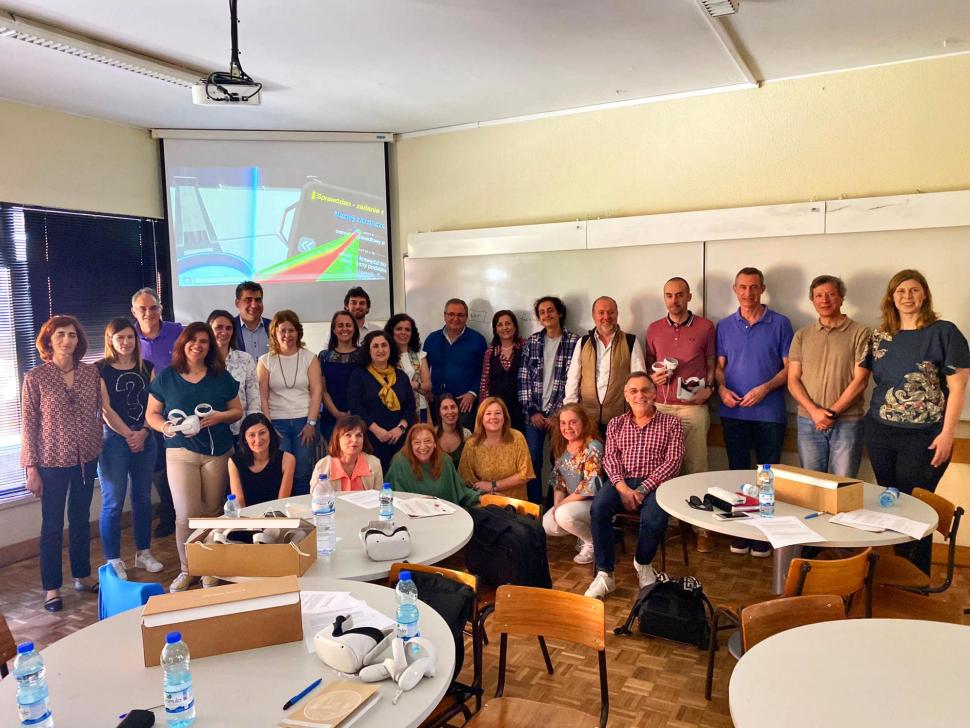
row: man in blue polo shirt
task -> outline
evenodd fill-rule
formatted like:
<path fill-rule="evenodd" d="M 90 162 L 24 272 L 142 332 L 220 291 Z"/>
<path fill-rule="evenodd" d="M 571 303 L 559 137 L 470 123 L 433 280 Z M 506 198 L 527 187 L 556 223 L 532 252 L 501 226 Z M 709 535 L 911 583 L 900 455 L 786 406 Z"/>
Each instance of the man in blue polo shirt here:
<path fill-rule="evenodd" d="M 446 303 L 444 314 L 444 327 L 427 335 L 424 346 L 431 372 L 433 394 L 437 396 L 447 392 L 453 394 L 458 399 L 461 425 L 472 429 L 475 417 L 474 407 L 478 394 L 484 356 L 487 346 L 485 339 L 481 334 L 467 327 L 468 305 L 461 299 L 453 298 Z"/>
<path fill-rule="evenodd" d="M 718 412 L 722 425 L 730 469 L 752 469 L 751 452 L 755 452 L 757 463 L 779 463 L 787 422 L 784 393 L 787 382 L 788 356 L 794 331 L 788 318 L 762 304 L 761 297 L 766 289 L 763 273 L 756 268 L 746 267 L 737 272 L 733 288 L 739 304 L 738 311 L 718 322 L 716 334 L 717 365 L 716 374 L 721 402 Z M 741 538 L 730 545 L 733 553 L 765 557 L 771 553 L 765 542 L 749 543 Z"/>

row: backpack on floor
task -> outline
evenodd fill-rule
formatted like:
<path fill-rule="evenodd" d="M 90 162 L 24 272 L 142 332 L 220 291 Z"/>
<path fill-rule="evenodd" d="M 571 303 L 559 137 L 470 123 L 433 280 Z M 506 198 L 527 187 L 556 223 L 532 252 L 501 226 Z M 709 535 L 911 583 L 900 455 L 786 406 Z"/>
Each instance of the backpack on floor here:
<path fill-rule="evenodd" d="M 710 627 L 713 617 L 713 606 L 704 593 L 701 585 L 694 577 L 684 577 L 672 580 L 665 572 L 659 572 L 656 583 L 646 586 L 641 590 L 625 623 L 613 631 L 617 635 L 631 635 L 631 626 L 635 620 L 639 619 L 639 631 L 644 634 L 668 639 L 706 649 L 710 638 Z"/>
<path fill-rule="evenodd" d="M 548 588 L 552 587 L 546 548 L 546 534 L 540 523 L 532 518 L 518 514 L 513 508 L 491 505 L 486 507 L 474 508 L 469 511 L 474 523 L 472 537 L 466 549 L 466 568 L 487 586 L 495 588 L 504 584 Z"/>

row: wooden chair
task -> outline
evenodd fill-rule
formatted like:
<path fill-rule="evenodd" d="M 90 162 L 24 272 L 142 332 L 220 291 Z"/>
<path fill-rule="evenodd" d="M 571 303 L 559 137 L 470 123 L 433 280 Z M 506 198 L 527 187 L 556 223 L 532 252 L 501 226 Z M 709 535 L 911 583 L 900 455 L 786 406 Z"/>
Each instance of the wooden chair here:
<path fill-rule="evenodd" d="M 746 652 L 759 642 L 785 630 L 813 623 L 846 618 L 845 604 L 838 595 L 803 595 L 805 596 L 786 597 L 753 604 L 741 610 L 741 636 L 743 649 Z"/>
<path fill-rule="evenodd" d="M 872 613 L 872 582 L 877 556 L 870 547 L 858 554 L 844 559 L 830 560 L 818 560 L 799 558 L 791 560 L 782 597 L 796 597 L 806 595 L 834 595 L 841 598 L 843 615 L 847 614 L 860 593 L 864 593 L 863 615 L 869 617 Z M 710 701 L 712 690 L 715 654 L 717 647 L 719 630 L 730 627 L 719 623 L 723 619 L 738 627 L 742 626 L 741 615 L 753 605 L 740 609 L 733 606 L 718 607 L 715 611 L 712 622 L 709 648 L 705 697 Z M 744 650 L 740 633 L 735 633 L 728 642 L 729 652 L 738 659 Z M 771 598 L 768 603 L 779 600 Z"/>
<path fill-rule="evenodd" d="M 497 726 L 504 728 L 531 727 L 537 725 L 564 726 L 588 726 L 596 720 L 594 716 L 572 708 L 518 698 L 504 698 L 508 644 L 508 635 L 547 637 L 569 641 L 597 650 L 599 663 L 601 708 L 598 725 L 604 727 L 608 720 L 609 702 L 605 644 L 605 613 L 602 601 L 567 592 L 509 585 L 499 587 L 494 608 L 494 620 L 501 632 L 498 680 L 494 699 L 489 700 L 469 724 L 478 728 Z M 589 696 L 579 694 L 576 701 L 580 702 Z M 546 665 L 549 673 L 553 673 L 551 663 Z"/>
<path fill-rule="evenodd" d="M 675 533 L 671 532 L 672 525 L 668 529 L 660 543 L 660 556 L 661 560 L 660 571 L 667 571 L 667 540 L 680 538 L 684 566 L 689 566 L 688 544 L 692 530 L 690 525 L 682 521 L 678 521 L 679 532 Z M 625 526 L 631 524 L 638 529 L 640 520 L 639 514 L 625 511 L 618 511 L 614 517 L 614 532 L 618 538 L 621 549 L 626 554 L 625 533 Z"/>
<path fill-rule="evenodd" d="M 503 507 L 512 506 L 518 514 L 539 520 L 541 513 L 539 505 L 525 500 L 504 496 L 497 494 L 486 494 L 481 496 L 480 501 L 480 506 L 496 505 Z"/>
<path fill-rule="evenodd" d="M 872 616 L 876 618 L 913 619 L 960 624 L 964 624 L 964 599 L 958 590 L 950 590 L 944 593 L 936 593 L 926 594 L 896 587 L 878 584 L 873 587 L 872 608 Z M 861 616 L 861 607 L 853 607 L 849 613 L 850 617 Z"/>
<path fill-rule="evenodd" d="M 893 586 L 922 594 L 931 594 L 943 592 L 952 585 L 955 563 L 957 534 L 964 509 L 955 505 L 946 499 L 922 488 L 915 488 L 912 492 L 912 496 L 921 500 L 929 505 L 937 512 L 938 520 L 937 530 L 948 543 L 948 553 L 946 565 L 946 576 L 942 584 L 931 586 L 930 577 L 910 561 L 894 553 L 892 547 L 879 548 L 880 558 L 874 580 L 876 584 Z"/>
<path fill-rule="evenodd" d="M 471 588 L 475 594 L 473 601 L 471 619 L 471 633 L 473 660 L 473 672 L 470 692 L 462 691 L 453 693 L 450 689 L 429 716 L 421 723 L 421 728 L 433 728 L 443 726 L 460 713 L 466 722 L 481 708 L 483 648 L 482 644 L 478 592 L 478 581 L 476 575 L 437 566 L 396 562 L 391 565 L 388 578 L 388 586 L 395 585 L 402 570 L 437 575 Z M 467 702 L 472 695 L 475 699 L 474 711 L 469 710 Z"/>
<path fill-rule="evenodd" d="M 4 616 L 0 614 L 0 679 L 5 678 L 8 674 L 8 670 L 7 663 L 15 657 L 17 653 L 17 646 Z"/>

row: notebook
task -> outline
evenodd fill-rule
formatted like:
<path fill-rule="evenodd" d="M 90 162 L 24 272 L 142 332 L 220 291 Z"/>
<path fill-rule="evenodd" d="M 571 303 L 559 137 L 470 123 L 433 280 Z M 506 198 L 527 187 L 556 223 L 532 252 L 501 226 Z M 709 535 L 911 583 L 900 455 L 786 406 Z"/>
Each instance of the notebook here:
<path fill-rule="evenodd" d="M 354 723 L 374 705 L 380 698 L 377 684 L 370 684 L 341 681 L 328 684 L 313 693 L 299 706 L 295 708 L 277 725 L 281 728 L 346 728 Z"/>

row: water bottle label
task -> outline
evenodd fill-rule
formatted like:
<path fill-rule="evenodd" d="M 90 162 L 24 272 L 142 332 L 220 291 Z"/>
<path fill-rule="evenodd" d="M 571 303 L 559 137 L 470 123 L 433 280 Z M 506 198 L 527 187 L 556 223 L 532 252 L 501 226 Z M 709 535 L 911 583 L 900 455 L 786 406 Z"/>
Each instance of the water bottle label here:
<path fill-rule="evenodd" d="M 166 713 L 180 713 L 190 709 L 194 703 L 191 686 L 183 689 L 171 691 L 166 690 L 164 694 L 164 703 Z"/>
<path fill-rule="evenodd" d="M 21 723 L 28 725 L 40 723 L 47 719 L 51 714 L 47 704 L 46 700 L 41 700 L 28 704 L 18 704 L 18 712 Z"/>

